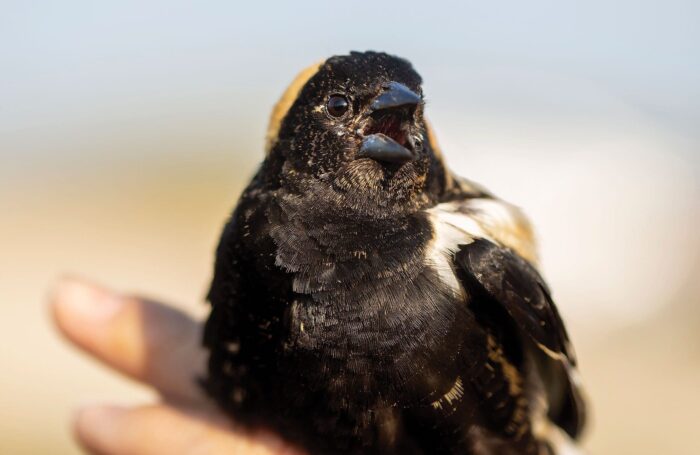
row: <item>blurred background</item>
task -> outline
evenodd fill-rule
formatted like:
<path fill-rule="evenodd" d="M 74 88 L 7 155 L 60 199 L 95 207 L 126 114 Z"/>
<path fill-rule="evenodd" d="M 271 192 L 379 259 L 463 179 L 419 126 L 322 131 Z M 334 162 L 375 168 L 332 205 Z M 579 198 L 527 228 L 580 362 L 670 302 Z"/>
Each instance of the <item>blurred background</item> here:
<path fill-rule="evenodd" d="M 700 105 L 700 3 L 691 1 L 621 1 L 613 2 L 350 2 L 341 8 L 329 2 L 279 3 L 191 2 L 0 2 L 0 337 L 0 454 L 77 453 L 67 429 L 73 407 L 84 401 L 133 402 L 150 398 L 148 391 L 107 371 L 63 343 L 48 322 L 45 297 L 55 277 L 65 272 L 89 276 L 114 287 L 154 295 L 203 318 L 214 249 L 222 224 L 263 155 L 263 141 L 269 109 L 299 69 L 330 55 L 368 49 L 387 51 L 410 59 L 424 78 L 428 112 L 451 167 L 526 209 L 540 236 L 543 266 L 578 351 L 582 372 L 592 400 L 593 419 L 584 443 L 593 454 L 700 454 L 696 428 L 700 418 Z"/>

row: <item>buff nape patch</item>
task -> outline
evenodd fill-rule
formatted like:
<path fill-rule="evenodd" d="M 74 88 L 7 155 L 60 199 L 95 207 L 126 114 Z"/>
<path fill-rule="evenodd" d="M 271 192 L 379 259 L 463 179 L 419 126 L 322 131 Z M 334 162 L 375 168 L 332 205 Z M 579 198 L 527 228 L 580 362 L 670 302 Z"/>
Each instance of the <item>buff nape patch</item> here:
<path fill-rule="evenodd" d="M 297 98 L 300 91 L 308 81 L 312 77 L 316 74 L 325 61 L 322 61 L 308 67 L 301 71 L 287 88 L 272 110 L 267 129 L 265 151 L 268 155 L 276 143 L 281 125 L 287 113 Z"/>

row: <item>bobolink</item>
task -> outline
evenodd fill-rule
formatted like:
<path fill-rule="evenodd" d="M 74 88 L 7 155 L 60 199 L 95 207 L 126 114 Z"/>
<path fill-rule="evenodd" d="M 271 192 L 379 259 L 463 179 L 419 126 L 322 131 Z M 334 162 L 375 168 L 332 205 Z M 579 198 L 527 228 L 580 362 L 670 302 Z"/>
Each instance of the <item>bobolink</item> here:
<path fill-rule="evenodd" d="M 314 453 L 385 453 L 534 454 L 569 453 L 584 424 L 584 405 L 576 378 L 574 355 L 563 324 L 536 265 L 536 253 L 530 226 L 519 210 L 471 182 L 454 176 L 446 167 L 423 114 L 422 80 L 408 61 L 381 52 L 354 53 L 333 57 L 301 73 L 277 104 L 270 121 L 265 160 L 240 199 L 220 241 L 209 299 L 213 307 L 205 329 L 205 343 L 210 351 L 207 390 L 239 423 L 268 426 Z"/>

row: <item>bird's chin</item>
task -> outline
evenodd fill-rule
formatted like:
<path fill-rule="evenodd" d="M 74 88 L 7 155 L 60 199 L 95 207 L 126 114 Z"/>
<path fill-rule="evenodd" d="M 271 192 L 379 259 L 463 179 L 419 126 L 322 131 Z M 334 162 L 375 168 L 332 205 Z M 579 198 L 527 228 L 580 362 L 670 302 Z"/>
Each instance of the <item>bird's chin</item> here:
<path fill-rule="evenodd" d="M 359 210 L 368 212 L 385 211 L 382 215 L 392 216 L 399 212 L 410 210 L 419 204 L 422 199 L 425 176 L 418 162 L 411 162 L 388 165 L 369 158 L 355 159 L 347 164 L 336 174 L 332 184 L 349 211 Z"/>

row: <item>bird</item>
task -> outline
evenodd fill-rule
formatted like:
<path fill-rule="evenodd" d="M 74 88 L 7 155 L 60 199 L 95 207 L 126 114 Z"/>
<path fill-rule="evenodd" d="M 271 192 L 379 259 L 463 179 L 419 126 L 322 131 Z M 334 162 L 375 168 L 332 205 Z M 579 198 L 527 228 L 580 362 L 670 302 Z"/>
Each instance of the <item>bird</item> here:
<path fill-rule="evenodd" d="M 581 454 L 579 439 L 585 424 L 586 403 L 574 351 L 550 291 L 540 272 L 533 230 L 522 210 L 449 170 L 426 115 L 422 79 L 409 61 L 383 52 L 352 52 L 311 65 L 297 76 L 271 112 L 264 159 L 226 224 L 217 247 L 212 283 L 207 297 L 212 307 L 204 329 L 204 344 L 209 354 L 207 376 L 201 381 L 208 394 L 238 423 L 250 428 L 268 427 L 312 454 Z"/>

